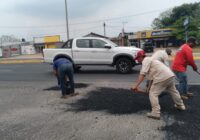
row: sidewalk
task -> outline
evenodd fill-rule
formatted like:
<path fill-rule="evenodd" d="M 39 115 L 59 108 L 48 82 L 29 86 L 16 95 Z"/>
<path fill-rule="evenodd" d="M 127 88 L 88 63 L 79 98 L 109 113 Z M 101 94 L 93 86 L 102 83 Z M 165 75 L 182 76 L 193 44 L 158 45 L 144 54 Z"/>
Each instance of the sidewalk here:
<path fill-rule="evenodd" d="M 7 58 L 0 58 L 0 64 L 8 64 L 23 63 L 42 63 L 44 62 L 43 57 L 41 53 L 36 54 L 24 55 L 19 55 Z"/>

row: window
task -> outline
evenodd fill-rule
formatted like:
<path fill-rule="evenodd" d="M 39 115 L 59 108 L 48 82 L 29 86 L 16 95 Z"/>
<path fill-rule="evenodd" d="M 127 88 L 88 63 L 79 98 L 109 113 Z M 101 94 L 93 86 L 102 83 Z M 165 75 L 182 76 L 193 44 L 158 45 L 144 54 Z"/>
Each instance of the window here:
<path fill-rule="evenodd" d="M 64 48 L 72 48 L 72 44 L 73 40 L 71 40 L 73 39 L 69 40 L 61 47 Z"/>
<path fill-rule="evenodd" d="M 101 40 L 94 39 L 93 41 L 92 39 L 92 48 L 104 48 L 105 44 L 107 44 L 107 43 Z"/>
<path fill-rule="evenodd" d="M 86 39 L 81 39 L 77 40 L 76 44 L 77 42 L 77 47 L 82 48 L 90 48 L 90 40 Z"/>

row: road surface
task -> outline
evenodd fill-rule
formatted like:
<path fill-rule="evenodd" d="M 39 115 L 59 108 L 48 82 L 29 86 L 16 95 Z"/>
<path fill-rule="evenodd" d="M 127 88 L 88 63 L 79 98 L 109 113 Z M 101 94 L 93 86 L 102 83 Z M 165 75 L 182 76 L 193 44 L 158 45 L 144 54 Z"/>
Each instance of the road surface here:
<path fill-rule="evenodd" d="M 138 75 L 140 67 L 136 67 L 131 74 L 122 75 L 117 74 L 113 68 L 105 67 L 84 67 L 82 71 L 75 74 L 76 88 L 80 95 L 64 100 L 60 98 L 60 91 L 56 85 L 56 80 L 52 73 L 51 66 L 44 64 L 12 64 L 10 65 L 0 65 L 0 135 L 2 140 L 14 139 L 17 140 L 27 139 L 34 140 L 46 140 L 81 139 L 85 140 L 92 139 L 114 139 L 118 140 L 127 139 L 145 140 L 143 139 L 156 140 L 164 139 L 171 140 L 186 140 L 190 139 L 195 140 L 199 140 L 200 124 L 199 118 L 200 114 L 200 101 L 199 88 L 200 76 L 194 73 L 189 69 L 189 73 L 190 90 L 194 93 L 195 97 L 185 102 L 187 109 L 186 111 L 181 112 L 174 109 L 172 100 L 168 94 L 160 98 L 160 102 L 162 110 L 161 121 L 153 120 L 146 117 L 146 113 L 150 111 L 150 105 L 148 97 L 140 94 L 134 94 L 129 90 L 131 86 L 136 79 Z"/>

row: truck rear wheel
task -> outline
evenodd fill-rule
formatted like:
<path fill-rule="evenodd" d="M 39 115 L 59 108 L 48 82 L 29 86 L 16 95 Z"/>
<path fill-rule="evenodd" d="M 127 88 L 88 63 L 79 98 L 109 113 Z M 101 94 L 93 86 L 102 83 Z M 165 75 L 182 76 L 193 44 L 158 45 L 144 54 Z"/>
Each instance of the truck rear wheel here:
<path fill-rule="evenodd" d="M 81 67 L 82 66 L 74 66 L 74 72 L 76 72 L 76 73 L 80 71 Z"/>
<path fill-rule="evenodd" d="M 124 74 L 130 73 L 132 69 L 132 63 L 130 59 L 126 58 L 121 58 L 117 60 L 116 65 L 116 69 L 119 73 Z"/>

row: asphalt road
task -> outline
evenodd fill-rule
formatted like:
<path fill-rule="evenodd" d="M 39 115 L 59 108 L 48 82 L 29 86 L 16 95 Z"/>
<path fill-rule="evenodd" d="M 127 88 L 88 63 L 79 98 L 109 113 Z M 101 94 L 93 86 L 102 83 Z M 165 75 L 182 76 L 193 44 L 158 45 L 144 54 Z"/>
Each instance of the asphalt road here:
<path fill-rule="evenodd" d="M 55 79 L 52 73 L 52 66 L 48 64 L 42 64 L 1 64 L 0 67 L 0 81 L 54 81 Z M 97 82 L 103 82 L 101 81 L 108 82 L 134 82 L 136 79 L 138 75 L 139 71 L 141 67 L 139 66 L 134 67 L 132 73 L 128 74 L 118 74 L 115 69 L 115 68 L 107 66 L 84 66 L 79 73 L 75 73 L 75 81 L 80 82 L 92 83 Z M 190 84 L 199 84 L 200 82 L 199 75 L 193 71 L 191 67 L 188 67 L 188 80 Z M 200 61 L 198 61 L 197 64 L 200 68 Z"/>
<path fill-rule="evenodd" d="M 0 67 L 1 78 L 0 81 L 44 81 L 55 80 L 54 76 L 52 74 L 52 66 L 48 64 L 1 64 Z M 84 66 L 79 73 L 75 73 L 75 79 L 76 81 L 87 82 L 92 83 L 96 81 L 108 81 L 106 80 L 113 81 L 127 81 L 129 82 L 133 80 L 137 76 L 140 67 L 136 67 L 131 74 L 124 75 L 120 74 L 118 74 L 114 68 L 107 66 Z"/>
<path fill-rule="evenodd" d="M 190 69 L 188 73 L 190 86 L 190 90 L 196 95 L 191 99 L 185 102 L 187 110 L 183 112 L 178 111 L 173 107 L 173 103 L 169 95 L 165 94 L 160 98 L 160 102 L 162 110 L 161 121 L 149 119 L 144 115 L 150 111 L 150 104 L 147 96 L 139 94 L 133 94 L 129 89 L 138 76 L 140 66 L 136 67 L 131 74 L 122 75 L 116 73 L 115 69 L 108 67 L 84 67 L 80 72 L 75 74 L 76 89 L 80 94 L 77 96 L 64 100 L 60 98 L 60 91 L 56 85 L 56 80 L 53 75 L 50 66 L 46 64 L 12 64 L 10 65 L 0 65 L 0 139 L 4 140 L 21 140 L 25 139 L 38 140 L 48 140 L 81 139 L 85 140 L 92 139 L 114 139 L 118 140 L 125 139 L 131 139 L 142 140 L 146 139 L 153 140 L 167 139 L 168 140 L 199 140 L 200 124 L 200 109 L 200 99 L 199 90 L 200 76 L 195 73 Z"/>

